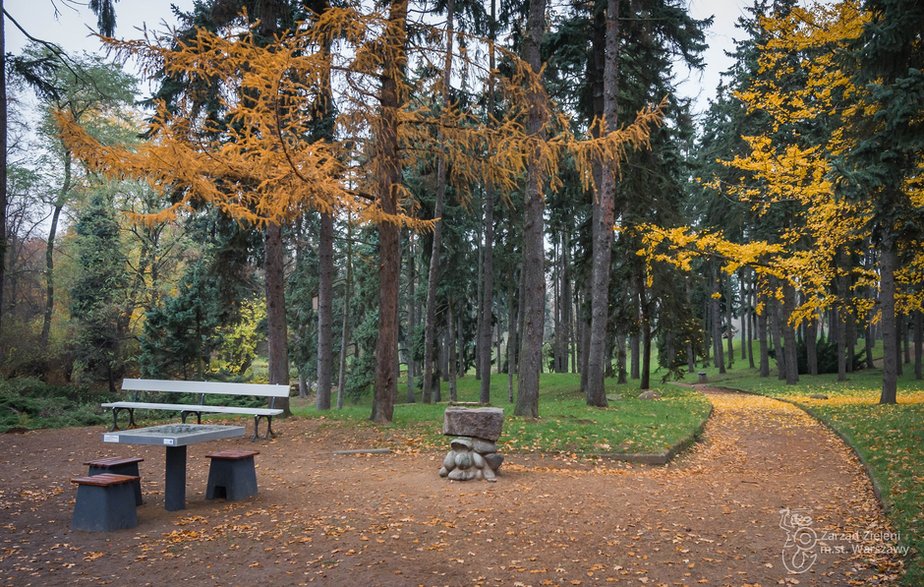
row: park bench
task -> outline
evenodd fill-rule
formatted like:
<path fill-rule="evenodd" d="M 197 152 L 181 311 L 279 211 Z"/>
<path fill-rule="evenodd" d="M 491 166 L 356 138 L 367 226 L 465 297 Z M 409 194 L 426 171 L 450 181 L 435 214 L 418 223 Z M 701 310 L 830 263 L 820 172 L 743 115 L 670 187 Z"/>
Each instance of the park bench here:
<path fill-rule="evenodd" d="M 288 398 L 290 391 L 289 386 L 285 385 L 163 380 L 125 378 L 122 384 L 122 390 L 131 393 L 131 401 L 122 401 L 103 403 L 101 407 L 113 409 L 113 430 L 118 430 L 118 413 L 124 409 L 129 415 L 129 426 L 135 426 L 134 409 L 159 410 L 179 412 L 183 423 L 190 414 L 195 414 L 200 425 L 202 413 L 243 414 L 254 416 L 254 430 L 253 441 L 258 438 L 260 420 L 266 417 L 267 423 L 266 439 L 275 436 L 272 430 L 272 417 L 283 413 L 283 410 L 274 406 L 276 398 Z M 206 395 L 221 395 L 248 396 L 270 398 L 270 407 L 264 408 L 238 406 L 206 405 Z M 157 403 L 137 401 L 141 392 L 191 394 L 195 396 L 198 403 Z"/>

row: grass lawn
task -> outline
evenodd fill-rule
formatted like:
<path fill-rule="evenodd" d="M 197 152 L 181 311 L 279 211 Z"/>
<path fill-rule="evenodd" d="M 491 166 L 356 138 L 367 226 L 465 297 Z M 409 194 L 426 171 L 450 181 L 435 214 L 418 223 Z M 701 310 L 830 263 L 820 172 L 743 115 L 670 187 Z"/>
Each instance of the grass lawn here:
<path fill-rule="evenodd" d="M 771 359 L 771 378 L 761 378 L 739 357 L 735 359 L 737 367 L 721 376 L 714 367 L 705 368 L 709 382 L 726 387 L 759 393 L 795 402 L 843 435 L 868 464 L 889 509 L 888 514 L 901 536 L 901 543 L 911 548 L 906 564 L 905 585 L 924 585 L 924 381 L 913 379 L 913 366 L 905 365 L 905 374 L 898 380 L 898 405 L 878 405 L 881 386 L 881 371 L 877 369 L 859 371 L 848 375 L 848 381 L 836 382 L 836 375 L 801 376 L 798 385 L 788 386 L 776 377 L 775 364 Z M 829 399 L 812 399 L 812 394 L 825 394 Z M 688 380 L 695 381 L 696 374 L 686 376 Z"/>
<path fill-rule="evenodd" d="M 659 387 L 662 399 L 655 401 L 638 400 L 637 384 L 617 386 L 608 381 L 608 395 L 611 399 L 609 408 L 593 408 L 586 405 L 579 385 L 581 376 L 575 374 L 543 374 L 540 379 L 539 420 L 531 420 L 512 416 L 514 406 L 507 401 L 507 376 L 492 376 L 492 393 L 493 405 L 504 408 L 506 415 L 503 434 L 499 443 L 503 452 L 532 451 L 590 454 L 662 453 L 697 430 L 709 413 L 710 405 L 706 398 L 694 391 L 668 386 Z M 446 402 L 439 404 L 398 404 L 395 408 L 393 427 L 406 432 L 420 447 L 444 447 L 446 440 L 441 436 L 442 416 Z M 321 413 L 311 407 L 295 408 L 295 413 L 300 416 L 352 421 L 355 425 L 372 426 L 367 420 L 372 410 L 367 399 L 357 404 L 347 405 L 344 409 Z M 470 375 L 458 380 L 458 401 L 477 401 L 480 382 Z M 443 383 L 444 398 L 448 393 L 448 386 Z M 398 397 L 404 397 L 403 386 Z"/>

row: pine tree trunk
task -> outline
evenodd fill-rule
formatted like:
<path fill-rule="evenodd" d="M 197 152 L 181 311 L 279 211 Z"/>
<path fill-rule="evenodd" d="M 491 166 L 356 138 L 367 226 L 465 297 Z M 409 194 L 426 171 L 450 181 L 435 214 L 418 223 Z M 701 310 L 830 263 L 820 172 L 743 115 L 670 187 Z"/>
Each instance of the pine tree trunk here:
<path fill-rule="evenodd" d="M 924 313 L 917 311 L 914 315 L 914 367 L 915 379 L 920 380 L 924 374 L 922 370 L 922 355 L 924 355 L 924 348 L 921 347 L 924 345 Z"/>
<path fill-rule="evenodd" d="M 896 289 L 894 272 L 896 267 L 896 254 L 894 242 L 892 235 L 884 235 L 880 247 L 880 286 L 881 326 L 883 345 L 883 380 L 879 404 L 894 404 L 897 400 L 897 387 L 898 365 L 897 338 L 895 307 L 895 297 Z"/>
<path fill-rule="evenodd" d="M 544 201 L 542 192 L 545 181 L 539 160 L 539 152 L 529 154 L 526 175 L 522 266 L 524 287 L 522 301 L 524 312 L 524 324 L 520 349 L 518 391 L 514 415 L 535 418 L 539 417 L 539 376 L 541 368 L 545 305 L 544 242 Z M 526 29 L 522 44 L 524 60 L 537 75 L 541 69 L 540 45 L 545 28 L 545 0 L 529 0 Z M 529 89 L 527 95 L 529 113 L 526 126 L 526 133 L 531 136 L 544 137 L 543 127 L 547 118 L 543 96 L 535 89 Z"/>
<path fill-rule="evenodd" d="M 726 302 L 726 309 L 725 316 L 726 320 L 725 325 L 727 340 L 727 366 L 729 370 L 733 367 L 735 354 L 733 330 L 733 296 L 731 286 L 731 280 L 729 275 L 725 280 Z"/>
<path fill-rule="evenodd" d="M 457 401 L 457 362 L 455 322 L 455 316 L 452 297 L 447 300 L 447 337 L 448 341 L 447 348 L 447 361 L 449 392 L 449 397 L 451 402 Z"/>
<path fill-rule="evenodd" d="M 786 382 L 789 386 L 798 383 L 799 378 L 798 369 L 798 358 L 796 336 L 795 328 L 790 324 L 790 320 L 795 310 L 795 289 L 788 283 L 784 285 L 784 294 L 783 309 L 785 316 L 781 324 L 783 332 L 784 344 L 783 351 L 785 355 Z"/>
<path fill-rule="evenodd" d="M 911 364 L 911 346 L 910 341 L 912 328 L 909 319 L 908 315 L 902 315 L 902 334 L 904 358 L 904 364 Z"/>
<path fill-rule="evenodd" d="M 518 284 L 519 279 L 513 278 L 508 283 L 507 297 L 508 299 L 508 331 L 506 351 L 507 365 L 508 401 L 513 404 L 514 398 L 514 393 L 513 378 L 516 371 L 516 366 L 518 343 L 517 329 L 518 323 L 519 304 L 516 293 L 519 288 Z"/>
<path fill-rule="evenodd" d="M 398 143 L 398 110 L 402 102 L 399 92 L 399 76 L 403 75 L 406 59 L 405 51 L 408 0 L 398 0 L 390 4 L 386 36 L 391 41 L 384 50 L 383 61 L 386 65 L 381 78 L 380 94 L 381 118 L 377 148 L 378 168 L 375 175 L 378 179 L 377 197 L 383 213 L 397 214 L 397 187 L 401 181 L 401 167 Z M 392 421 L 397 388 L 397 325 L 400 269 L 400 236 L 398 225 L 385 222 L 378 225 L 380 262 L 379 273 L 379 319 L 373 404 L 371 418 L 376 423 L 388 423 Z"/>
<path fill-rule="evenodd" d="M 333 256 L 333 241 L 334 237 L 333 218 L 331 214 L 321 213 L 318 246 L 319 274 L 318 297 L 318 337 L 317 350 L 318 356 L 316 409 L 321 410 L 329 410 L 331 406 L 332 366 L 333 282 L 334 271 Z"/>
<path fill-rule="evenodd" d="M 589 406 L 607 407 L 607 400 L 604 385 L 605 363 L 608 358 L 605 354 L 609 308 L 610 261 L 611 257 L 615 208 L 616 174 L 615 164 L 602 162 L 601 184 L 594 203 L 592 233 L 591 322 L 587 385 L 584 398 Z M 617 129 L 617 114 L 619 62 L 619 0 L 608 0 L 606 12 L 605 58 L 603 81 L 603 134 Z"/>
<path fill-rule="evenodd" d="M 896 314 L 895 320 L 896 324 L 895 341 L 896 367 L 896 374 L 899 376 L 903 375 L 902 349 L 901 348 L 905 330 L 904 316 Z"/>
<path fill-rule="evenodd" d="M 873 326 L 869 323 L 864 330 L 864 348 L 866 367 L 868 369 L 872 369 L 875 367 L 873 355 L 873 347 L 874 343 L 873 332 Z"/>
<path fill-rule="evenodd" d="M 627 375 L 626 364 L 627 360 L 626 345 L 626 339 L 625 334 L 617 333 L 616 338 L 616 352 L 617 374 L 617 384 L 623 384 L 627 383 Z"/>
<path fill-rule="evenodd" d="M 640 378 L 640 340 L 639 333 L 630 334 L 629 340 L 630 354 L 630 372 L 629 377 L 634 380 Z M 639 332 L 641 328 L 641 317 L 639 317 Z"/>
<path fill-rule="evenodd" d="M 417 326 L 416 281 L 414 242 L 413 233 L 409 238 L 408 267 L 408 285 L 409 289 L 408 302 L 408 332 L 407 336 L 408 358 L 407 381 L 407 394 L 406 399 L 407 403 L 414 403 L 416 400 L 416 391 L 415 380 L 416 362 L 414 358 L 413 343 Z"/>
<path fill-rule="evenodd" d="M 349 345 L 350 335 L 350 306 L 352 295 L 352 225 L 350 219 L 347 217 L 347 243 L 346 276 L 344 288 L 343 311 L 341 329 L 341 344 L 339 360 L 338 386 L 337 401 L 337 409 L 342 409 L 344 405 L 347 349 Z"/>
<path fill-rule="evenodd" d="M 781 340 L 782 336 L 781 319 L 781 310 L 779 302 L 775 299 L 771 298 L 769 302 L 772 309 L 771 322 L 771 341 L 775 352 L 775 356 L 777 364 L 777 378 L 781 380 L 786 380 L 785 361 L 785 356 L 782 347 Z"/>
<path fill-rule="evenodd" d="M 638 287 L 640 314 L 640 333 L 642 346 L 641 358 L 640 389 L 645 390 L 650 388 L 651 333 L 651 321 L 646 289 L 644 269 L 640 269 L 638 277 Z"/>
<path fill-rule="evenodd" d="M 8 193 L 7 178 L 8 116 L 6 75 L 7 67 L 5 37 L 5 18 L 0 18 L 0 124 L 0 166 L 0 334 L 2 334 L 2 321 L 5 311 L 5 299 L 4 292 L 6 277 L 6 264 L 8 243 L 7 224 Z M 0 361 L 4 361 L 6 349 L 0 346 Z M 4 1 L 0 0 L 0 16 L 2 16 L 4 5 Z"/>
<path fill-rule="evenodd" d="M 807 366 L 810 375 L 818 375 L 817 339 L 817 319 L 812 319 L 806 326 L 806 336 L 805 341 Z"/>
<path fill-rule="evenodd" d="M 433 375 L 433 367 L 436 321 L 436 293 L 439 276 L 439 270 L 442 241 L 442 230 L 447 184 L 447 170 L 445 158 L 440 156 L 437 161 L 437 171 L 434 210 L 434 218 L 438 220 L 433 230 L 431 255 L 429 264 L 425 323 L 423 396 L 425 403 L 429 403 L 439 392 L 432 389 Z M 455 0 L 448 0 L 446 8 L 447 13 L 446 36 L 446 51 L 444 59 L 443 81 L 441 90 L 442 108 L 448 107 L 448 96 L 452 65 L 453 36 Z"/>
<path fill-rule="evenodd" d="M 722 319 L 720 302 L 721 290 L 721 282 L 719 274 L 719 270 L 714 260 L 711 265 L 713 273 L 713 284 L 712 295 L 710 299 L 710 312 L 712 320 L 713 340 L 714 364 L 720 374 L 726 373 L 724 354 L 724 350 L 722 342 Z"/>
<path fill-rule="evenodd" d="M 490 403 L 492 348 L 491 340 L 493 328 L 492 320 L 493 300 L 493 241 L 494 237 L 493 224 L 494 193 L 492 186 L 488 185 L 485 190 L 483 269 L 484 274 L 482 282 L 483 289 L 481 303 L 481 316 L 479 337 L 480 341 L 479 347 L 480 353 L 479 359 L 480 367 L 480 403 Z M 501 359 L 498 351 L 497 359 L 499 364 Z M 493 103 L 493 98 L 488 100 Z"/>
<path fill-rule="evenodd" d="M 768 313 L 769 309 L 767 300 L 764 298 L 765 301 L 762 313 L 758 316 L 757 323 L 759 350 L 759 372 L 761 377 L 769 377 L 770 371 L 769 362 L 768 339 Z"/>
<path fill-rule="evenodd" d="M 265 288 L 267 312 L 268 370 L 269 383 L 289 385 L 289 372 L 287 342 L 287 327 L 285 303 L 284 247 L 282 241 L 282 230 L 280 224 L 268 223 L 265 230 Z M 284 416 L 291 415 L 288 398 L 277 398 L 274 407 L 284 409 Z"/>

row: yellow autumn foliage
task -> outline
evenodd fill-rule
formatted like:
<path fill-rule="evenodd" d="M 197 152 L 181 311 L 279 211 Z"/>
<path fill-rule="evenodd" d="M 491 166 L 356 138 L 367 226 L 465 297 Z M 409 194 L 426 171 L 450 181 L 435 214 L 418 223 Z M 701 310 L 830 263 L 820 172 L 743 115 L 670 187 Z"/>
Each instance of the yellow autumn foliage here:
<path fill-rule="evenodd" d="M 101 145 L 63 111 L 56 115 L 62 139 L 92 170 L 111 176 L 138 178 L 178 198 L 172 206 L 145 219 L 157 223 L 202 203 L 213 205 L 232 217 L 248 223 L 283 223 L 309 208 L 330 213 L 346 212 L 361 222 L 387 222 L 419 230 L 430 228 L 435 220 L 417 219 L 415 199 L 402 184 L 394 185 L 398 210 L 383 210 L 375 183 L 394 159 L 381 155 L 376 138 L 397 127 L 398 163 L 406 169 L 438 154 L 447 163 L 452 183 L 463 200 L 469 188 L 488 182 L 504 196 L 519 189 L 528 161 L 535 160 L 553 189 L 559 184 L 559 162 L 566 153 L 572 155 L 585 188 L 592 185 L 594 164 L 618 166 L 627 149 L 647 147 L 650 128 L 660 123 L 662 104 L 641 111 L 633 124 L 588 140 L 576 135 L 545 94 L 541 77 L 510 51 L 504 55 L 512 70 L 506 78 L 489 71 L 476 53 L 463 50 L 452 56 L 483 83 L 489 74 L 497 77 L 498 100 L 506 106 L 498 118 L 439 99 L 439 76 L 422 76 L 410 83 L 402 71 L 409 58 L 386 13 L 349 6 L 329 9 L 264 46 L 257 42 L 251 32 L 231 29 L 213 33 L 201 29 L 188 39 L 128 41 L 106 40 L 121 58 L 135 57 L 149 74 L 162 71 L 195 87 L 216 86 L 224 117 L 216 121 L 200 107 L 202 97 L 191 90 L 168 108 L 160 103 L 147 132 L 152 139 L 133 148 Z M 335 140 L 309 140 L 308 134 L 318 107 L 331 98 L 337 115 Z M 525 129 L 530 91 L 542 95 L 550 121 L 543 136 L 532 136 Z M 440 30 L 417 23 L 433 43 L 408 45 L 416 63 L 439 63 Z M 384 72 L 398 81 L 398 109 L 385 112 L 376 99 Z"/>

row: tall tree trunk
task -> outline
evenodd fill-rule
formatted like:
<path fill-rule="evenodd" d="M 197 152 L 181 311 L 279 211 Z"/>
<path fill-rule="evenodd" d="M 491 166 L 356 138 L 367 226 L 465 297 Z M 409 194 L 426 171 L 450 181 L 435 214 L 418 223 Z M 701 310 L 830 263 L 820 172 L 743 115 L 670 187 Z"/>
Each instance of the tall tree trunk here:
<path fill-rule="evenodd" d="M 8 205 L 7 172 L 8 122 L 6 70 L 5 32 L 5 20 L 2 16 L 4 8 L 4 1 L 0 0 L 0 334 L 2 334 L 2 321 L 5 301 L 4 292 L 6 271 L 7 247 L 7 209 Z M 6 349 L 0 344 L 0 361 L 4 361 Z"/>
<path fill-rule="evenodd" d="M 349 345 L 350 335 L 350 305 L 352 294 L 352 224 L 349 218 L 347 218 L 347 244 L 346 275 L 344 289 L 343 309 L 341 329 L 341 344 L 339 360 L 338 388 L 337 399 L 337 409 L 342 409 L 344 405 L 347 349 Z"/>
<path fill-rule="evenodd" d="M 791 325 L 790 321 L 795 309 L 795 289 L 788 283 L 784 285 L 784 293 L 783 308 L 785 316 L 782 325 L 784 343 L 783 352 L 785 353 L 786 383 L 791 386 L 797 383 L 799 379 L 798 368 L 798 358 L 796 336 L 795 328 Z"/>
<path fill-rule="evenodd" d="M 318 410 L 329 410 L 331 406 L 332 364 L 332 347 L 333 277 L 334 273 L 333 256 L 333 215 L 326 213 L 321 213 L 318 247 L 319 269 L 318 312 L 318 344 L 317 387 L 316 406 Z"/>
<path fill-rule="evenodd" d="M 54 251 L 57 229 L 61 212 L 72 185 L 72 157 L 69 150 L 64 151 L 64 176 L 61 188 L 54 206 L 50 224 L 46 248 L 46 269 L 45 273 L 46 297 L 40 341 L 40 348 L 44 350 L 48 348 L 51 322 L 54 308 Z"/>
<path fill-rule="evenodd" d="M 895 306 L 895 297 L 896 289 L 894 272 L 896 267 L 896 253 L 893 235 L 887 234 L 881 239 L 880 250 L 880 287 L 881 325 L 883 345 L 883 379 L 879 404 L 894 404 L 897 400 L 897 385 L 898 367 L 897 336 Z"/>
<path fill-rule="evenodd" d="M 401 181 L 401 167 L 398 143 L 399 109 L 403 101 L 400 91 L 400 81 L 406 66 L 405 46 L 407 38 L 407 0 L 396 0 L 390 4 L 385 37 L 390 41 L 384 48 L 383 62 L 385 67 L 381 77 L 380 95 L 381 119 L 377 149 L 378 167 L 374 174 L 378 178 L 377 197 L 382 210 L 387 214 L 397 214 L 398 187 Z M 379 272 L 379 318 L 373 405 L 371 419 L 378 423 L 391 423 L 397 390 L 397 325 L 400 272 L 400 235 L 398 225 L 382 221 L 378 226 L 380 263 Z"/>
<path fill-rule="evenodd" d="M 412 233 L 409 238 L 408 265 L 408 285 L 409 289 L 408 302 L 408 334 L 407 338 L 408 356 L 407 383 L 407 395 L 406 399 L 407 403 L 414 403 L 416 399 L 415 373 L 416 369 L 416 362 L 414 357 L 413 344 L 417 326 L 416 278 L 414 243 L 414 237 Z"/>
<path fill-rule="evenodd" d="M 638 332 L 637 333 L 631 334 L 629 338 L 630 356 L 630 379 L 640 379 L 640 336 Z M 640 332 L 640 327 L 641 317 L 639 317 L 639 321 L 638 328 Z"/>
<path fill-rule="evenodd" d="M 433 390 L 433 368 L 436 321 L 436 298 L 442 241 L 442 230 L 447 184 L 447 171 L 445 157 L 439 156 L 437 162 L 437 172 L 434 208 L 434 218 L 438 220 L 433 230 L 432 239 L 432 246 L 429 266 L 426 307 L 424 346 L 424 371 L 423 394 L 425 403 L 431 402 L 438 392 Z M 441 88 L 441 108 L 447 108 L 450 79 L 451 81 L 454 16 L 455 0 L 448 0 L 446 8 L 447 13 L 446 36 L 446 49 L 444 60 L 443 80 Z"/>
<path fill-rule="evenodd" d="M 616 352 L 617 384 L 623 384 L 627 383 L 627 373 L 626 366 L 627 361 L 626 344 L 626 339 L 625 335 L 621 333 L 616 333 Z"/>
<path fill-rule="evenodd" d="M 785 361 L 785 356 L 781 342 L 782 335 L 780 303 L 774 298 L 770 298 L 771 313 L 771 340 L 775 352 L 775 356 L 777 364 L 777 378 L 781 380 L 786 380 Z"/>
<path fill-rule="evenodd" d="M 720 302 L 722 289 L 719 270 L 717 262 L 713 261 L 711 264 L 713 283 L 713 287 L 710 305 L 710 311 L 712 320 L 714 363 L 720 374 L 726 373 L 724 354 L 724 350 L 722 342 L 722 319 Z"/>
<path fill-rule="evenodd" d="M 609 305 L 610 262 L 613 238 L 613 229 L 615 209 L 616 171 L 614 162 L 601 162 L 601 184 L 594 202 L 592 236 L 591 318 L 587 386 L 585 390 L 585 400 L 588 405 L 603 407 L 608 405 L 604 386 L 605 364 L 608 358 L 605 354 Z M 617 112 L 619 61 L 619 0 L 608 0 L 606 11 L 605 59 L 603 81 L 603 123 L 601 135 L 617 129 Z"/>
<path fill-rule="evenodd" d="M 733 328 L 733 299 L 734 299 L 731 281 L 731 276 L 727 276 L 725 280 L 726 306 L 725 319 L 725 332 L 727 340 L 727 369 L 733 368 L 735 355 Z"/>
<path fill-rule="evenodd" d="M 457 401 L 457 348 L 455 315 L 452 297 L 447 300 L 447 337 L 448 341 L 447 348 L 447 361 L 449 385 L 449 395 L 451 403 Z"/>
<path fill-rule="evenodd" d="M 901 348 L 905 330 L 905 325 L 904 316 L 896 314 L 895 320 L 896 324 L 895 339 L 896 367 L 896 374 L 899 376 L 903 375 L 902 348 Z"/>
<path fill-rule="evenodd" d="M 522 303 L 524 310 L 524 322 L 520 350 L 517 403 L 514 411 L 514 415 L 535 418 L 539 417 L 539 376 L 541 368 L 545 305 L 544 242 L 544 206 L 543 189 L 546 182 L 539 157 L 538 149 L 529 155 L 526 174 L 522 265 L 524 288 Z M 537 76 L 541 69 L 540 45 L 545 28 L 545 0 L 529 0 L 526 33 L 522 41 L 523 58 Z M 543 130 L 547 117 L 543 95 L 538 89 L 532 87 L 527 91 L 528 111 L 526 131 L 529 136 L 540 138 L 544 136 Z"/>
<path fill-rule="evenodd" d="M 640 333 L 642 346 L 641 353 L 642 364 L 641 366 L 640 389 L 645 390 L 650 388 L 651 333 L 651 324 L 650 313 L 646 290 L 644 269 L 640 270 L 638 280 L 638 287 L 640 314 Z"/>
<path fill-rule="evenodd" d="M 513 404 L 514 399 L 513 378 L 516 371 L 516 365 L 518 345 L 517 338 L 518 316 L 518 309 L 519 303 L 517 299 L 517 293 L 519 289 L 519 280 L 514 277 L 508 281 L 507 295 L 508 303 L 508 317 L 507 324 L 508 332 L 506 349 L 507 365 L 508 401 Z"/>
<path fill-rule="evenodd" d="M 492 347 L 491 342 L 492 325 L 493 293 L 494 284 L 493 279 L 494 201 L 494 187 L 489 183 L 485 186 L 484 199 L 484 220 L 483 271 L 479 339 L 480 387 L 480 403 L 490 403 L 491 370 Z M 495 1 L 491 0 L 491 24 L 492 38 L 489 49 L 490 53 L 489 59 L 492 78 L 489 82 L 488 110 L 493 113 L 494 107 L 493 75 L 494 67 L 494 57 L 493 36 L 495 17 Z M 498 350 L 497 360 L 499 365 L 501 358 Z"/>
<path fill-rule="evenodd" d="M 908 315 L 903 315 L 901 323 L 902 325 L 902 335 L 904 358 L 904 364 L 911 364 L 911 346 L 910 341 L 912 328 Z"/>
<path fill-rule="evenodd" d="M 285 301 L 284 251 L 281 226 L 275 223 L 268 223 L 265 230 L 265 286 L 267 313 L 268 371 L 269 383 L 289 385 L 289 376 L 287 327 Z M 286 416 L 291 415 L 288 398 L 277 399 L 274 407 L 283 409 Z"/>
<path fill-rule="evenodd" d="M 924 313 L 918 311 L 914 313 L 914 367 L 915 379 L 920 380 L 924 374 L 924 370 L 922 370 L 922 355 L 924 355 L 924 349 L 921 348 L 924 343 Z"/>
<path fill-rule="evenodd" d="M 768 321 L 769 303 L 765 296 L 763 310 L 758 316 L 757 325 L 759 349 L 759 372 L 761 377 L 769 377 L 770 371 L 769 362 L 768 339 Z"/>
<path fill-rule="evenodd" d="M 805 344 L 806 346 L 806 357 L 809 374 L 814 375 L 818 374 L 817 339 L 817 318 L 813 318 L 806 326 Z"/>

